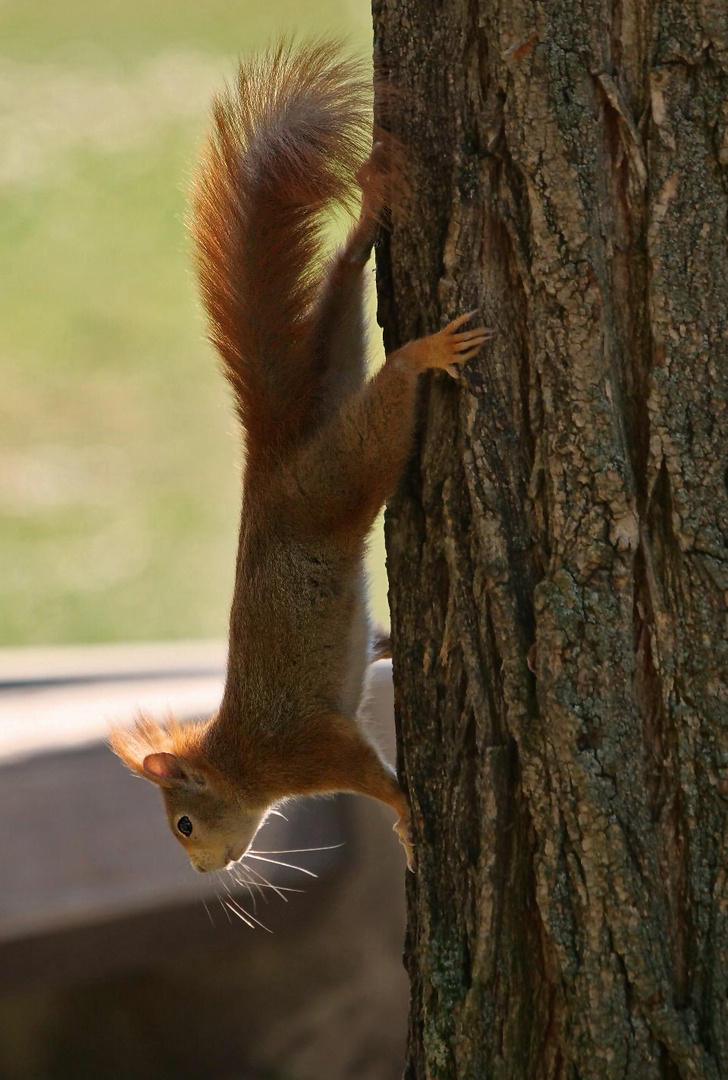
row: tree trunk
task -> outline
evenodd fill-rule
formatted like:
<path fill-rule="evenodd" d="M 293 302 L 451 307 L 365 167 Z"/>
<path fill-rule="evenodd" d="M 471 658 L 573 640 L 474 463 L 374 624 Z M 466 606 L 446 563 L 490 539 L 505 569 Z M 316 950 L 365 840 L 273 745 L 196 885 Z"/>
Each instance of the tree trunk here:
<path fill-rule="evenodd" d="M 417 870 L 410 878 L 406 961 L 412 984 L 407 1079 L 728 1078 L 728 902 L 725 846 L 728 804 L 726 701 L 728 274 L 728 16 L 725 0 L 575 1 L 374 0 L 376 56 L 397 87 L 386 109 L 410 161 L 414 208 L 379 251 L 380 312 L 388 350 L 476 306 L 498 335 L 456 382 L 438 374 L 423 387 L 418 452 L 388 513 L 387 537 L 401 768 L 414 811 Z"/>

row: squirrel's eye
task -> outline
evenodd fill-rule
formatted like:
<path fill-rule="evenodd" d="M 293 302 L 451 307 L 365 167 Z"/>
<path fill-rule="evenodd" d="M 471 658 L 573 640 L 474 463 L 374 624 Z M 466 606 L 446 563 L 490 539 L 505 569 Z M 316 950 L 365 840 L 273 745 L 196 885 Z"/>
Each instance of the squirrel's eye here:
<path fill-rule="evenodd" d="M 189 837 L 194 829 L 191 820 L 186 816 L 182 816 L 177 823 L 178 830 L 185 836 Z"/>

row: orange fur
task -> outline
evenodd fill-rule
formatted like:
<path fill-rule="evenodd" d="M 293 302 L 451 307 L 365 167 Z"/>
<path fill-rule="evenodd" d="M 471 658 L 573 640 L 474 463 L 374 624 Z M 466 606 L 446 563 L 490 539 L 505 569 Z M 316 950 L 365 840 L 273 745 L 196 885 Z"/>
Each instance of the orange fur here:
<path fill-rule="evenodd" d="M 148 779 L 143 766 L 144 758 L 150 754 L 164 752 L 171 753 L 196 766 L 206 767 L 207 763 L 200 751 L 201 738 L 209 722 L 195 722 L 182 724 L 173 716 L 169 716 L 166 725 L 140 712 L 132 726 L 115 724 L 110 727 L 109 742 L 114 751 L 132 771 Z"/>
<path fill-rule="evenodd" d="M 333 43 L 319 42 L 296 50 L 288 43 L 240 67 L 235 87 L 215 98 L 213 131 L 200 167 L 193 197 L 193 233 L 197 244 L 200 285 L 210 320 L 212 338 L 222 357 L 246 434 L 249 465 L 284 448 L 300 429 L 313 391 L 311 310 L 321 282 L 321 230 L 325 212 L 334 202 L 349 204 L 369 133 L 367 85 L 360 64 L 342 57 Z"/>

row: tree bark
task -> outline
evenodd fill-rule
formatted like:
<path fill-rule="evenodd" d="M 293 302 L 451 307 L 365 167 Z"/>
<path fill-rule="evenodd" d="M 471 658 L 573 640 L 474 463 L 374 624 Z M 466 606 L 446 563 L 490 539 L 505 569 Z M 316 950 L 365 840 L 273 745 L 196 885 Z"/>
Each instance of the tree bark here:
<path fill-rule="evenodd" d="M 407 149 L 414 205 L 378 251 L 380 310 L 388 350 L 476 306 L 498 336 L 455 382 L 438 374 L 423 385 L 418 451 L 386 518 L 401 770 L 414 811 L 417 869 L 409 878 L 406 960 L 412 986 L 407 1079 L 530 1080 L 536 1078 L 716 1079 L 728 1076 L 728 903 L 725 848 L 728 802 L 726 695 L 728 280 L 728 10 L 723 0 L 508 1 L 374 0 L 375 57 L 397 88 L 387 99 L 387 121 Z"/>

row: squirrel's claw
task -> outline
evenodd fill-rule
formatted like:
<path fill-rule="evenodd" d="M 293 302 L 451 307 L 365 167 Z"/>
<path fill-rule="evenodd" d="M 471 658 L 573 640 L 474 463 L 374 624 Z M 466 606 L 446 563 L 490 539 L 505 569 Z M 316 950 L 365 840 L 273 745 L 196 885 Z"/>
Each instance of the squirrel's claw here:
<path fill-rule="evenodd" d="M 414 872 L 414 847 L 411 816 L 408 814 L 396 822 L 393 829 L 397 834 L 406 854 L 408 870 Z"/>

